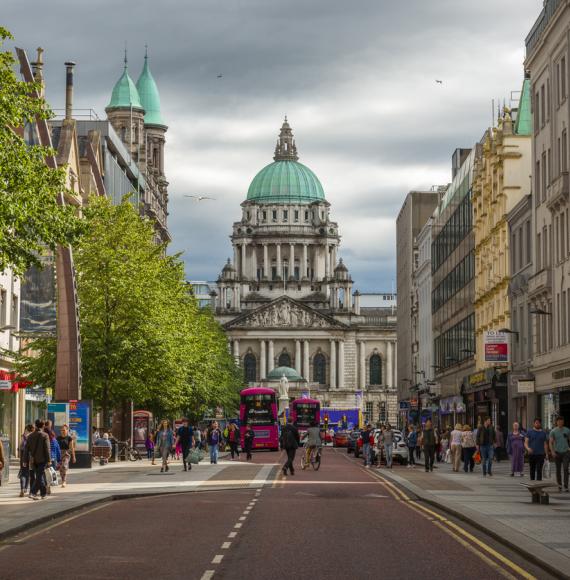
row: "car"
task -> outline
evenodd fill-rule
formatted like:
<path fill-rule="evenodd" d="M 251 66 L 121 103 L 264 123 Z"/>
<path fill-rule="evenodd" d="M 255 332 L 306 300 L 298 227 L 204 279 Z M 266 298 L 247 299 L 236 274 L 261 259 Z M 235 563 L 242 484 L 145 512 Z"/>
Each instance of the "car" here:
<path fill-rule="evenodd" d="M 401 431 L 397 430 L 393 430 L 394 436 L 394 442 L 392 450 L 392 454 L 393 460 L 403 465 L 407 465 L 409 458 L 409 451 Z M 375 439 L 375 447 L 376 455 L 379 455 L 380 460 L 385 461 L 385 456 L 383 446 L 382 444 L 378 445 L 379 434 Z"/>
<path fill-rule="evenodd" d="M 347 453 L 355 453 L 355 456 L 358 457 L 356 449 L 357 449 L 357 442 L 360 436 L 360 435 L 359 431 L 355 430 L 348 433 L 347 448 Z"/>
<path fill-rule="evenodd" d="M 349 437 L 347 432 L 343 431 L 339 431 L 337 432 L 336 432 L 333 438 L 333 446 L 336 447 L 347 447 L 348 445 L 348 439 Z"/>

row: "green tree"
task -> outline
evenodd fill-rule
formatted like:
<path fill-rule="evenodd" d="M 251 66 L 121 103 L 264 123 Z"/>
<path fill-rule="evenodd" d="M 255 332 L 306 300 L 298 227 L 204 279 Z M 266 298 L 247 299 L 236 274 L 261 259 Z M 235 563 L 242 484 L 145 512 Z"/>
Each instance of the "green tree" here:
<path fill-rule="evenodd" d="M 69 244 L 79 234 L 80 224 L 71 207 L 58 205 L 57 197 L 65 190 L 65 168 L 49 169 L 44 160 L 54 152 L 44 147 L 27 145 L 20 134 L 22 128 L 39 118 L 47 119 L 51 114 L 44 100 L 36 98 L 31 94 L 40 87 L 18 80 L 14 71 L 15 61 L 12 52 L 0 50 L 0 271 L 11 267 L 17 274 L 21 274 L 32 264 L 39 265 L 37 256 L 48 248 L 54 251 L 58 244 Z M 5 29 L 0 27 L 0 47 L 13 36 Z"/>

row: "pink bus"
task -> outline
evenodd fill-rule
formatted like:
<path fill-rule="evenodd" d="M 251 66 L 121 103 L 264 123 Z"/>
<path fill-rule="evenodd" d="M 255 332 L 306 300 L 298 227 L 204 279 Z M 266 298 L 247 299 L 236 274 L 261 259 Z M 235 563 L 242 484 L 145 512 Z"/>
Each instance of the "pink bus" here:
<path fill-rule="evenodd" d="M 268 449 L 277 451 L 279 447 L 278 411 L 276 395 L 274 389 L 264 388 L 249 388 L 241 391 L 240 396 L 240 419 L 242 439 L 241 443 L 243 448 L 243 435 L 245 431 L 245 426 L 250 423 L 255 434 L 253 449 Z"/>
<path fill-rule="evenodd" d="M 290 415 L 294 423 L 300 431 L 306 431 L 310 426 L 313 421 L 318 427 L 320 424 L 320 401 L 306 398 L 293 400 L 290 404 Z"/>

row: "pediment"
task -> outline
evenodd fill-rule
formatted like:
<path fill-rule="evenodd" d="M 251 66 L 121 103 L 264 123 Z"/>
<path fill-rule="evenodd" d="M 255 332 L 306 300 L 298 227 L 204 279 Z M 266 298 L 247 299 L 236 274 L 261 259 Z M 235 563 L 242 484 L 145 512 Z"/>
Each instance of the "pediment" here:
<path fill-rule="evenodd" d="M 251 312 L 245 313 L 224 325 L 225 329 L 242 328 L 303 329 L 307 328 L 316 329 L 346 329 L 346 325 L 327 315 L 287 297 L 281 297 L 266 305 L 262 306 Z"/>

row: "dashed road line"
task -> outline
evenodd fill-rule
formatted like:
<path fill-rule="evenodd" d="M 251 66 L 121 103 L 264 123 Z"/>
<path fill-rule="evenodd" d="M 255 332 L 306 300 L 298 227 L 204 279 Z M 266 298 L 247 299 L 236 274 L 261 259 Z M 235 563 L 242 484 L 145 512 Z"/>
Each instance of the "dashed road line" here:
<path fill-rule="evenodd" d="M 208 570 L 202 575 L 201 580 L 210 580 L 213 578 L 215 571 L 213 570 Z"/>
<path fill-rule="evenodd" d="M 243 524 L 241 523 L 236 523 L 234 526 L 234 528 L 238 529 L 242 527 Z"/>
<path fill-rule="evenodd" d="M 228 534 L 228 538 L 232 538 L 232 539 L 236 537 L 237 536 L 237 532 L 233 531 Z"/>
<path fill-rule="evenodd" d="M 224 542 L 221 547 L 221 549 L 229 549 L 231 545 L 232 542 Z"/>
<path fill-rule="evenodd" d="M 214 564 L 220 564 L 224 557 L 224 555 L 218 554 L 220 555 L 215 555 L 211 563 Z"/>

